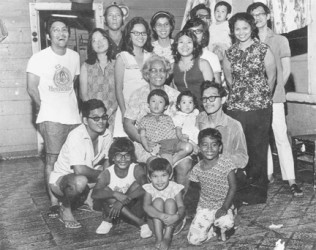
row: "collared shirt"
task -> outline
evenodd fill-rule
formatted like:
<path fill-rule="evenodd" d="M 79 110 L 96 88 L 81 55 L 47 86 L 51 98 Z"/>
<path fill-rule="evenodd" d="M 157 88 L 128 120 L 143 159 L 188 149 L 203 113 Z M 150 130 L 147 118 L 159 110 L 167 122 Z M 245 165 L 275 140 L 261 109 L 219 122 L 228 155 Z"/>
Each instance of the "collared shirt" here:
<path fill-rule="evenodd" d="M 228 49 L 226 53 L 227 58 L 231 64 L 231 70 L 233 82 L 231 88 L 230 94 L 227 103 L 227 109 L 230 110 L 247 111 L 264 109 L 272 106 L 272 96 L 266 75 L 266 72 L 264 59 L 268 49 L 268 45 L 264 44 L 254 37 L 254 42 L 244 51 L 239 48 L 239 43 L 237 42 Z"/>
<path fill-rule="evenodd" d="M 223 113 L 222 114 L 221 120 L 219 120 L 217 124 L 211 124 L 205 111 L 202 111 L 198 116 L 196 125 L 200 131 L 207 128 L 213 128 L 218 129 L 222 136 L 223 150 L 223 154 L 229 155 L 235 165 L 236 168 L 243 168 L 247 165 L 248 159 L 247 146 L 245 136 L 241 125 L 238 121 Z"/>
<path fill-rule="evenodd" d="M 274 93 L 273 98 L 273 102 L 276 103 L 281 103 L 286 102 L 285 88 L 284 87 L 285 83 L 283 77 L 283 72 L 282 68 L 281 59 L 287 57 L 291 57 L 291 53 L 289 45 L 287 38 L 281 35 L 275 34 L 272 30 L 268 28 L 268 32 L 267 36 L 263 42 L 267 44 L 270 48 L 274 56 L 276 62 L 277 70 L 277 82 Z"/>
<path fill-rule="evenodd" d="M 116 60 L 114 59 L 116 59 L 116 55 L 120 53 L 122 48 L 123 40 L 124 39 L 121 39 L 118 45 L 114 42 L 112 38 L 110 37 L 109 30 L 104 31 L 106 32 L 112 45 L 112 59 Z"/>
<path fill-rule="evenodd" d="M 112 135 L 107 129 L 104 134 L 98 137 L 98 151 L 97 155 L 94 154 L 94 150 L 91 138 L 88 133 L 85 125 L 81 123 L 81 125 L 71 131 L 68 136 L 61 150 L 57 160 L 54 166 L 53 172 L 60 175 L 66 175 L 74 172 L 71 166 L 78 165 L 84 165 L 90 168 L 94 168 L 102 159 L 108 159 L 108 151 L 112 141 Z"/>

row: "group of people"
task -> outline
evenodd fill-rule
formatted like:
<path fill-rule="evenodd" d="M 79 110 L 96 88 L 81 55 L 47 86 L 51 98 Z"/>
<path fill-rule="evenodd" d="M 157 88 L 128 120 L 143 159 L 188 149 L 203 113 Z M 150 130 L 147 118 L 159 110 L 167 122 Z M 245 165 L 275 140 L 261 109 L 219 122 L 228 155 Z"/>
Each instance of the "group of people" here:
<path fill-rule="evenodd" d="M 71 31 L 66 19 L 50 18 L 45 25 L 51 45 L 30 58 L 27 68 L 27 89 L 35 105 L 39 132 L 43 137 L 46 155 L 45 180 L 51 204 L 48 216 L 61 219 L 66 228 L 80 228 L 81 224 L 75 218 L 72 211 L 76 204 L 85 203 L 89 208 L 103 211 L 102 222 L 96 230 L 96 234 L 108 234 L 118 218 L 123 218 L 140 228 L 140 237 L 147 238 L 155 234 L 157 249 L 169 249 L 173 237 L 182 230 L 186 222 L 186 211 L 183 200 L 191 181 L 200 183 L 201 188 L 198 206 L 187 237 L 190 244 L 200 245 L 215 235 L 219 227 L 218 238 L 225 240 L 228 232 L 234 228 L 235 206 L 241 202 L 262 203 L 266 202 L 268 182 L 273 182 L 273 165 L 269 141 L 269 134 L 271 123 L 277 147 L 283 179 L 288 180 L 293 196 L 302 196 L 304 192 L 296 185 L 292 154 L 287 134 L 284 110 L 285 97 L 284 86 L 290 73 L 290 50 L 286 38 L 276 34 L 267 26 L 271 16 L 269 8 L 261 2 L 251 4 L 246 12 L 234 14 L 230 19 L 231 7 L 226 1 L 218 1 L 214 11 L 216 22 L 211 24 L 211 10 L 203 4 L 196 5 L 190 12 L 190 18 L 173 39 L 172 34 L 175 28 L 175 17 L 167 11 L 159 11 L 153 15 L 149 23 L 141 17 L 134 17 L 124 26 L 125 14 L 115 2 L 107 7 L 104 14 L 106 30 L 99 28 L 92 30 L 89 36 L 86 61 L 80 66 L 78 53 L 66 48 Z M 79 75 L 79 94 L 75 91 L 74 84 Z M 78 108 L 77 96 L 82 100 L 82 106 Z"/>

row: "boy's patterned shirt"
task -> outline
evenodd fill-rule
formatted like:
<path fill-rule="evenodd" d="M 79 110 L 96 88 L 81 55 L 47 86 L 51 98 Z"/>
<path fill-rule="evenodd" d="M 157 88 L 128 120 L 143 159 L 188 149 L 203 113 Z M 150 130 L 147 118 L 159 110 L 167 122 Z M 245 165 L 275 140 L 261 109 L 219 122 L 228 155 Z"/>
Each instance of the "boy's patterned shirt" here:
<path fill-rule="evenodd" d="M 214 209 L 218 209 L 222 206 L 227 194 L 229 187 L 228 180 L 227 178 L 230 171 L 236 168 L 231 159 L 224 155 L 220 155 L 217 164 L 213 168 L 206 170 L 201 170 L 201 163 L 204 161 L 200 161 L 197 165 L 195 165 L 190 174 L 189 179 L 194 182 L 200 182 L 201 188 L 199 201 L 198 206 L 202 208 Z"/>

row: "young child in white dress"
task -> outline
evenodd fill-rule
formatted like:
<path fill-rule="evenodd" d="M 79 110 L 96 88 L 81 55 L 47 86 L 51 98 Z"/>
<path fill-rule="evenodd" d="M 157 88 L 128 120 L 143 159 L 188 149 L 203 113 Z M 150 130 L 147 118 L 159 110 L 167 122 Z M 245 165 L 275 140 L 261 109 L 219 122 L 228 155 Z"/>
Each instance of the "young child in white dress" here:
<path fill-rule="evenodd" d="M 170 180 L 172 173 L 172 167 L 168 160 L 161 158 L 156 158 L 148 163 L 148 177 L 152 183 L 142 185 L 145 191 L 144 202 L 144 210 L 152 220 L 156 239 L 155 249 L 169 249 L 173 236 L 179 233 L 185 225 L 185 207 L 184 207 L 182 191 L 185 187 Z M 175 232 L 175 226 L 177 226 L 177 230 Z"/>
<path fill-rule="evenodd" d="M 196 118 L 199 113 L 198 106 L 197 98 L 193 95 L 191 91 L 185 90 L 180 93 L 177 99 L 176 107 L 177 111 L 173 117 L 173 121 L 175 125 L 176 129 L 176 134 L 179 140 L 189 142 L 193 145 L 194 153 L 198 152 L 197 140 L 198 138 L 199 130 L 196 126 Z"/>

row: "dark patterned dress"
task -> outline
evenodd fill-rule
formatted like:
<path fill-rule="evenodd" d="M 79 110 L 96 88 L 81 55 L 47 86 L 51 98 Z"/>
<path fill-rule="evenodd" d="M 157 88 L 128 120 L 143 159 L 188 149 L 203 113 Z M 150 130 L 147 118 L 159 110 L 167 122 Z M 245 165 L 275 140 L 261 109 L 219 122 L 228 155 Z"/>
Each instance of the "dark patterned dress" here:
<path fill-rule="evenodd" d="M 264 109 L 272 106 L 272 97 L 267 80 L 264 59 L 269 46 L 254 38 L 254 43 L 244 51 L 239 48 L 239 43 L 236 43 L 227 50 L 227 57 L 231 64 L 232 82 L 229 98 L 227 104 L 227 110 L 233 110 L 246 111 Z"/>

